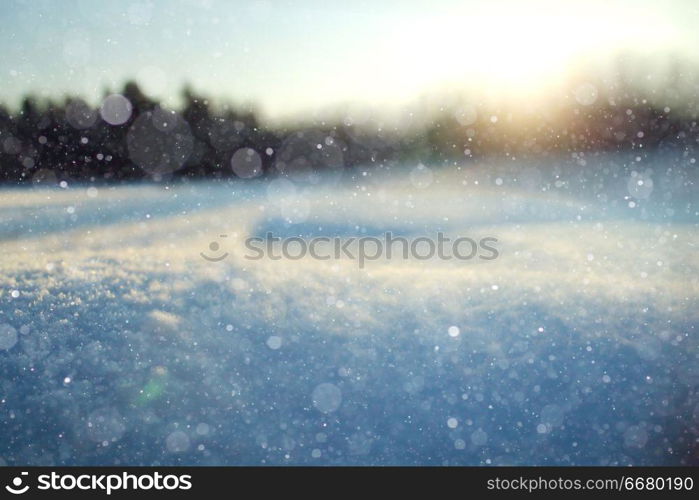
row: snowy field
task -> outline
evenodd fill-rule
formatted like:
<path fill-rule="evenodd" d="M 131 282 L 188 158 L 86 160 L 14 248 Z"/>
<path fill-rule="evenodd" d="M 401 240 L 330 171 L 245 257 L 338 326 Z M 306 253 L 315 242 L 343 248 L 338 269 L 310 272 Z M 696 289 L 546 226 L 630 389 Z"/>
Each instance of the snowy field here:
<path fill-rule="evenodd" d="M 696 169 L 690 156 L 675 153 L 656 158 L 604 157 L 538 163 L 507 160 L 474 163 L 458 169 L 409 168 L 384 174 L 371 170 L 321 180 L 318 186 L 287 180 L 130 186 L 2 189 L 0 197 L 0 465 L 271 464 L 696 464 L 699 460 L 699 368 L 697 342 L 699 271 Z M 360 269 L 354 260 L 248 260 L 244 256 L 243 238 L 264 233 L 349 236 L 376 235 L 434 236 L 438 229 L 452 235 L 497 237 L 500 257 L 491 261 L 377 260 Z M 218 263 L 205 260 L 200 253 L 229 256 Z"/>

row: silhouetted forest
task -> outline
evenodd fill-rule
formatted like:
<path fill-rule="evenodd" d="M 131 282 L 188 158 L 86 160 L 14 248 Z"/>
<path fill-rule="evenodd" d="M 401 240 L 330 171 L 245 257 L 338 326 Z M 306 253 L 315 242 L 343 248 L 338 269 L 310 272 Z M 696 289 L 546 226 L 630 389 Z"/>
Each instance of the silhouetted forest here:
<path fill-rule="evenodd" d="M 207 99 L 188 89 L 184 90 L 184 106 L 177 112 L 165 109 L 143 94 L 136 83 L 130 82 L 120 93 L 107 98 L 98 109 L 75 97 L 62 103 L 41 103 L 27 96 L 17 113 L 0 107 L 0 181 L 7 183 L 35 183 L 52 184 L 63 180 L 97 182 L 145 179 L 256 177 L 273 173 L 289 174 L 297 171 L 310 172 L 356 166 L 376 167 L 406 163 L 459 164 L 487 155 L 500 154 L 524 157 L 587 151 L 648 150 L 666 147 L 693 147 L 699 136 L 695 104 L 689 105 L 681 112 L 650 103 L 639 91 L 618 88 L 614 97 L 601 91 L 589 102 L 570 96 L 559 103 L 533 112 L 516 114 L 507 109 L 486 109 L 477 106 L 441 110 L 419 127 L 384 126 L 376 122 L 358 124 L 347 120 L 281 127 L 262 124 L 253 111 L 227 107 L 215 109 Z"/>

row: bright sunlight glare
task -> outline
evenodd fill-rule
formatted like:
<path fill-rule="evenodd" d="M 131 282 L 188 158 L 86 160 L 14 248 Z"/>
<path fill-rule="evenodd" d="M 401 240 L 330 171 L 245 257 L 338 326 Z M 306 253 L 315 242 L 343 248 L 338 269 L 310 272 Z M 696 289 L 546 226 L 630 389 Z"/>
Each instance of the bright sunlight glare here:
<path fill-rule="evenodd" d="M 394 90 L 396 79 L 402 80 L 405 91 L 412 87 L 448 86 L 468 89 L 476 86 L 501 95 L 517 96 L 541 93 L 562 82 L 578 62 L 586 58 L 604 58 L 626 49 L 640 46 L 649 33 L 653 33 L 655 46 L 667 47 L 681 42 L 671 25 L 643 10 L 618 12 L 611 8 L 588 8 L 573 12 L 569 9 L 556 8 L 555 4 L 541 3 L 541 10 L 510 4 L 497 3 L 493 6 L 466 13 L 443 12 L 433 16 L 414 19 L 410 28 L 398 27 L 387 40 L 383 57 L 390 62 L 383 67 Z"/>

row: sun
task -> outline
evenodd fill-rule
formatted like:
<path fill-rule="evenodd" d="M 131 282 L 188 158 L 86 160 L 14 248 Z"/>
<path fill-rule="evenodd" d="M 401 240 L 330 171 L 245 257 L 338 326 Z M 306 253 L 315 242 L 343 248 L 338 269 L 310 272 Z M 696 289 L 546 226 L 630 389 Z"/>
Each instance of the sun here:
<path fill-rule="evenodd" d="M 605 15 L 600 15 L 600 10 L 581 3 L 578 9 L 565 8 L 558 3 L 543 0 L 539 2 L 494 2 L 487 7 L 471 8 L 467 5 L 450 12 L 440 12 L 430 16 L 413 19 L 407 26 L 404 22 L 387 32 L 383 50 L 379 50 L 380 63 L 379 68 L 394 92 L 410 88 L 437 86 L 446 82 L 455 87 L 483 89 L 508 96 L 544 94 L 551 88 L 565 81 L 571 69 L 583 59 L 612 53 L 638 41 L 644 33 L 652 32 L 658 36 L 666 36 L 652 20 L 625 12 L 622 20 L 612 7 L 605 7 Z"/>

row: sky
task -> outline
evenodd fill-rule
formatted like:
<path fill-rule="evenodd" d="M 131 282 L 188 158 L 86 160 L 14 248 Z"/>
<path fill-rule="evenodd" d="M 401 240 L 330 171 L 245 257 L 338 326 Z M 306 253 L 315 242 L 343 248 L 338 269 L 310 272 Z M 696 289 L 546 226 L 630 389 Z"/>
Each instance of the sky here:
<path fill-rule="evenodd" d="M 401 105 L 435 90 L 486 87 L 510 94 L 540 91 L 563 77 L 573 63 L 583 57 L 594 60 L 608 59 L 622 50 L 661 55 L 669 52 L 695 59 L 699 45 L 699 3 L 691 0 L 634 1 L 594 0 L 489 0 L 279 1 L 151 0 L 93 1 L 1 0 L 0 19 L 0 101 L 14 106 L 27 93 L 50 98 L 79 94 L 96 103 L 106 91 L 117 91 L 127 79 L 135 79 L 148 94 L 176 106 L 184 83 L 221 101 L 255 104 L 268 117 L 283 117 L 346 105 Z"/>

